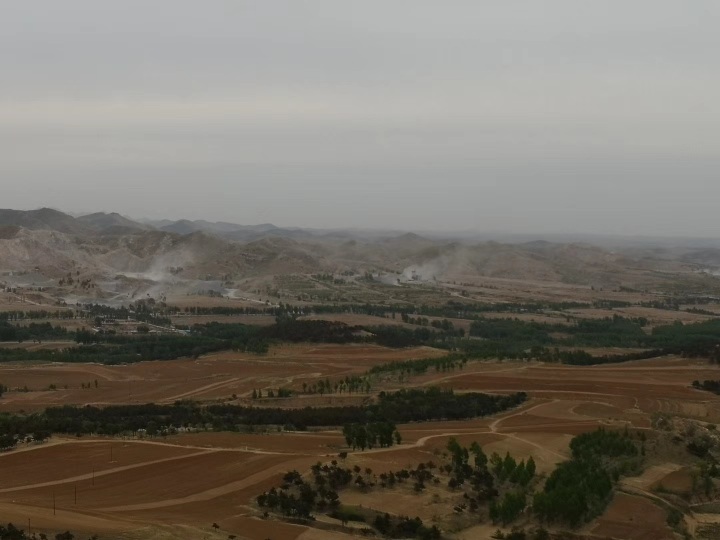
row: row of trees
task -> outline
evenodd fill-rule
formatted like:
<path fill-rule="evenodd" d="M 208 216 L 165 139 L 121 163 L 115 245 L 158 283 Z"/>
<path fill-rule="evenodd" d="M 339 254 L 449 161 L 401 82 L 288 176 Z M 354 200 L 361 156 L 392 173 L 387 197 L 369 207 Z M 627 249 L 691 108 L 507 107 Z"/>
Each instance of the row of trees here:
<path fill-rule="evenodd" d="M 9 342 L 42 341 L 68 339 L 71 334 L 64 328 L 53 325 L 49 323 L 31 323 L 28 325 L 22 326 L 18 324 L 13 325 L 7 321 L 0 320 L 0 342 Z"/>
<path fill-rule="evenodd" d="M 43 413 L 24 414 L 0 413 L 0 434 L 24 434 L 36 431 L 85 434 L 95 433 L 113 435 L 145 429 L 151 423 L 159 428 L 203 425 L 221 431 L 234 431 L 253 426 L 281 426 L 301 430 L 311 426 L 343 426 L 348 424 L 393 423 L 447 419 L 460 419 L 493 414 L 518 405 L 527 398 L 524 393 L 499 396 L 474 393 L 456 395 L 450 391 L 430 388 L 380 394 L 377 403 L 361 406 L 330 407 L 293 409 L 249 407 L 228 404 L 202 406 L 197 403 L 184 401 L 169 405 L 150 404 L 140 405 L 114 405 L 101 408 L 92 406 L 78 407 L 68 406 L 47 408 Z"/>
<path fill-rule="evenodd" d="M 6 526 L 0 525 L 0 540 L 47 540 L 52 537 L 56 540 L 73 540 L 77 537 L 72 533 L 68 531 L 58 533 L 51 537 L 48 537 L 45 533 L 31 534 L 26 533 L 25 530 L 21 529 L 9 522 Z M 93 534 L 88 540 L 97 540 L 98 536 Z"/>
<path fill-rule="evenodd" d="M 375 418 L 381 418 L 399 423 L 432 420 L 458 420 L 495 414 L 518 406 L 527 400 L 527 394 L 521 392 L 505 395 L 493 395 L 474 392 L 459 394 L 454 393 L 451 389 L 442 389 L 435 387 L 425 388 L 403 389 L 396 392 L 381 392 L 378 397 L 378 402 L 368 407 Z"/>
<path fill-rule="evenodd" d="M 80 330 L 73 335 L 79 346 L 61 350 L 0 349 L 0 362 L 32 360 L 68 362 L 97 362 L 112 364 L 191 357 L 227 349 L 264 354 L 272 342 L 320 342 L 335 343 L 372 342 L 393 347 L 427 345 L 458 351 L 439 359 L 427 359 L 393 363 L 374 367 L 369 373 L 396 372 L 423 373 L 430 368 L 445 371 L 463 367 L 468 358 L 533 359 L 583 365 L 624 361 L 671 353 L 692 356 L 707 356 L 720 362 L 720 319 L 685 325 L 679 323 L 657 327 L 648 336 L 643 329 L 644 320 L 619 317 L 582 321 L 572 325 L 547 324 L 510 319 L 476 319 L 472 324 L 470 334 L 481 339 L 460 339 L 449 326 L 449 331 L 427 327 L 409 329 L 397 326 L 359 327 L 331 321 L 303 320 L 282 316 L 272 325 L 264 327 L 214 322 L 191 327 L 189 335 L 150 335 L 130 336 Z M 0 340 L 47 339 L 71 336 L 65 329 L 45 323 L 22 327 L 0 322 Z M 595 346 L 646 347 L 652 350 L 611 356 L 595 357 L 582 350 L 560 351 L 559 346 Z M 559 331 L 568 337 L 558 339 L 552 336 Z M 97 311 L 101 313 L 110 308 L 104 307 Z M 152 312 L 138 311 L 151 316 Z"/>
<path fill-rule="evenodd" d="M 648 337 L 642 328 L 648 323 L 646 318 L 627 318 L 616 315 L 600 319 L 582 319 L 570 324 L 552 324 L 508 318 L 504 319 L 490 318 L 478 318 L 471 324 L 470 335 L 500 342 L 511 341 L 521 345 L 523 349 L 535 346 L 546 346 L 552 343 L 567 346 L 592 346 L 635 347 L 645 345 Z M 551 335 L 556 332 L 560 332 L 567 337 L 555 338 Z"/>
<path fill-rule="evenodd" d="M 72 319 L 76 317 L 75 312 L 66 309 L 53 311 L 45 310 L 38 310 L 26 311 L 18 310 L 4 311 L 0 312 L 0 321 L 40 320 L 49 319 Z"/>
<path fill-rule="evenodd" d="M 696 380 L 691 384 L 694 388 L 703 390 L 717 394 L 720 394 L 720 381 L 716 380 L 705 380 L 701 382 Z"/>

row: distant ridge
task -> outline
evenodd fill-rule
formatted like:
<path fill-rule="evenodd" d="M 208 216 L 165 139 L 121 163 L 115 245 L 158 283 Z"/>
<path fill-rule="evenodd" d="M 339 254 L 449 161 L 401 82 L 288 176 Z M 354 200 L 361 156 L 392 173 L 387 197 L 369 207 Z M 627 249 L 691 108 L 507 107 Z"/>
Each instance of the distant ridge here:
<path fill-rule="evenodd" d="M 54 209 L 48 208 L 42 208 L 37 210 L 23 211 L 8 209 L 0 209 L 0 225 L 5 226 L 15 226 L 33 230 L 50 230 L 70 234 L 85 234 L 90 232 L 90 228 L 86 225 L 69 215 Z"/>
<path fill-rule="evenodd" d="M 109 232 L 122 233 L 123 231 L 142 230 L 152 230 L 151 226 L 145 225 L 125 217 L 117 213 L 107 213 L 99 212 L 78 217 L 76 220 L 92 229 L 102 232 Z"/>

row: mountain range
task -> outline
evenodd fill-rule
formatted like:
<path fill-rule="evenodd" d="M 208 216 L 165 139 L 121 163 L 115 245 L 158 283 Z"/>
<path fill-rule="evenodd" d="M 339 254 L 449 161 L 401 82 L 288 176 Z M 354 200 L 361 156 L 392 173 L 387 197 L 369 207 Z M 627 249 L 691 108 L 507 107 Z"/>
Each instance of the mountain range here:
<path fill-rule="evenodd" d="M 704 271 L 709 275 L 720 270 L 720 248 L 706 247 L 649 245 L 611 249 L 578 242 L 562 243 L 537 240 L 509 243 L 463 238 L 432 238 L 414 233 L 343 230 L 324 230 L 278 227 L 271 224 L 246 225 L 198 220 L 137 221 L 115 213 L 93 213 L 77 217 L 49 208 L 29 211 L 0 210 L 0 271 L 6 275 L 27 275 L 34 284 L 55 285 L 65 276 L 72 274 L 94 284 L 93 294 L 101 297 L 125 292 L 140 282 L 150 286 L 154 283 L 174 283 L 186 287 L 214 287 L 213 282 L 252 280 L 271 280 L 275 277 L 318 273 L 360 275 L 371 273 L 386 275 L 388 283 L 398 279 L 428 281 L 437 280 L 459 280 L 481 277 L 540 281 L 608 287 L 615 286 L 648 287 L 670 277 L 693 276 Z"/>

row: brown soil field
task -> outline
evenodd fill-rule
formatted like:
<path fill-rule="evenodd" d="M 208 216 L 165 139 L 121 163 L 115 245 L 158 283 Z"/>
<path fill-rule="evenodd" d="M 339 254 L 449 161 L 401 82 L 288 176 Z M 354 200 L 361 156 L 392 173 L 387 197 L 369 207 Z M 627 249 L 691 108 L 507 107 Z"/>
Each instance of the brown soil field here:
<path fill-rule="evenodd" d="M 1 492 L 6 492 L 10 488 L 27 485 L 29 478 L 42 476 L 44 482 L 54 482 L 70 476 L 81 476 L 93 471 L 98 475 L 117 467 L 141 464 L 158 460 L 169 460 L 199 452 L 197 449 L 156 445 L 149 443 L 130 442 L 116 439 L 100 440 L 71 440 L 55 439 L 48 443 L 25 446 L 16 451 L 0 455 L 3 473 Z M 60 462 L 63 467 L 57 467 Z"/>
<path fill-rule="evenodd" d="M 223 433 L 206 432 L 179 434 L 165 438 L 166 442 L 179 445 L 189 445 L 210 448 L 222 448 L 258 450 L 290 454 L 303 453 L 321 456 L 321 455 L 334 454 L 345 449 L 345 441 L 341 434 L 335 430 L 330 432 L 290 432 L 259 434 Z"/>
<path fill-rule="evenodd" d="M 243 353 L 226 352 L 208 355 L 195 360 L 184 359 L 168 361 L 144 362 L 130 365 L 110 366 L 91 364 L 36 364 L 31 366 L 7 364 L 0 366 L 0 380 L 11 389 L 27 387 L 31 392 L 7 392 L 0 403 L 0 411 L 39 410 L 49 406 L 65 404 L 98 404 L 172 402 L 181 399 L 206 400 L 230 399 L 234 393 L 241 399 L 250 397 L 253 389 L 269 390 L 284 387 L 301 390 L 303 381 L 312 384 L 322 378 L 338 379 L 349 375 L 363 373 L 372 366 L 397 360 L 442 356 L 442 351 L 425 347 L 398 350 L 369 345 L 356 345 L 344 346 L 319 344 L 315 345 L 286 345 L 273 348 L 267 355 L 261 356 Z M 313 404 L 305 401 L 295 404 L 301 406 Z M 55 385 L 58 390 L 48 390 L 50 385 Z M 277 400 L 268 405 L 278 406 Z M 90 388 L 81 388 L 90 383 Z"/>
<path fill-rule="evenodd" d="M 0 455 L 3 482 L 0 488 L 0 510 L 4 519 L 25 522 L 29 516 L 41 528 L 113 535 L 130 540 L 212 536 L 211 523 L 219 523 L 222 533 L 250 539 L 281 538 L 317 539 L 343 537 L 341 533 L 261 519 L 253 497 L 279 483 L 283 473 L 292 469 L 306 472 L 313 463 L 330 461 L 347 448 L 339 431 L 254 434 L 218 433 L 183 433 L 163 439 L 141 440 L 101 439 L 54 439 L 43 445 L 32 445 Z M 699 361 L 669 357 L 658 359 L 592 367 L 580 367 L 518 362 L 471 362 L 456 372 L 434 372 L 410 378 L 409 385 L 440 385 L 460 391 L 527 391 L 531 399 L 520 408 L 492 417 L 468 420 L 413 423 L 398 426 L 404 442 L 391 448 L 349 453 L 345 465 L 371 468 L 374 474 L 416 466 L 422 462 L 439 462 L 451 435 L 466 445 L 477 440 L 488 454 L 509 452 L 518 459 L 535 458 L 539 473 L 548 473 L 568 456 L 571 437 L 600 427 L 649 429 L 652 414 L 665 411 L 711 423 L 720 417 L 720 397 L 690 388 L 692 380 L 717 378 L 718 368 Z M 215 400 L 237 393 L 242 404 L 253 388 L 298 387 L 301 383 L 365 372 L 370 366 L 389 361 L 443 355 L 435 349 L 392 350 L 373 346 L 295 345 L 275 348 L 266 356 L 220 353 L 193 360 L 150 362 L 124 366 L 68 365 L 0 366 L 0 380 L 12 388 L 27 384 L 34 392 L 7 392 L 0 402 L 0 411 L 37 410 L 49 404 L 84 403 L 170 402 L 182 398 Z M 644 498 L 618 493 L 608 511 L 586 529 L 592 535 L 640 540 L 670 538 L 663 510 Z M 343 502 L 380 508 L 443 523 L 443 512 L 452 513 L 451 500 L 442 489 L 433 487 L 420 497 L 404 485 L 392 492 L 340 492 Z M 680 466 L 652 466 L 637 481 L 627 482 L 628 489 L 649 490 L 660 480 L 676 486 L 686 481 Z M 261 400 L 255 404 L 298 406 L 346 399 L 336 396 L 303 396 L 289 400 Z M 79 385 L 98 379 L 98 388 L 82 390 Z M 398 386 L 392 380 L 378 383 L 382 389 Z M 58 384 L 58 391 L 39 391 L 51 384 Z M 54 494 L 57 514 L 51 513 Z"/>
<path fill-rule="evenodd" d="M 683 468 L 668 474 L 651 486 L 652 489 L 660 491 L 665 490 L 677 494 L 685 494 L 691 492 L 693 484 L 691 470 L 687 468 Z"/>
<path fill-rule="evenodd" d="M 593 319 L 602 318 L 611 318 L 615 315 L 631 318 L 637 318 L 642 317 L 647 318 L 650 326 L 657 326 L 671 324 L 676 321 L 680 321 L 684 323 L 695 323 L 710 319 L 710 316 L 702 314 L 691 313 L 683 311 L 668 310 L 636 306 L 631 307 L 608 309 L 587 308 L 568 310 L 568 313 L 577 318 L 589 318 Z"/>
<path fill-rule="evenodd" d="M 704 362 L 669 357 L 663 358 L 597 366 L 563 366 L 551 364 L 510 362 L 504 363 L 470 363 L 462 370 L 447 374 L 430 373 L 413 379 L 414 384 L 444 386 L 459 391 L 481 391 L 492 392 L 525 391 L 532 396 L 565 401 L 579 401 L 605 405 L 623 411 L 617 418 L 634 419 L 640 422 L 639 413 L 650 414 L 656 412 L 670 413 L 699 418 L 714 422 L 720 419 L 719 403 L 716 396 L 691 388 L 692 380 L 717 379 L 720 372 L 717 367 Z M 598 410 L 600 417 L 609 415 Z"/>
<path fill-rule="evenodd" d="M 666 512 L 662 509 L 645 498 L 621 493 L 617 493 L 604 515 L 591 527 L 591 531 L 594 535 L 633 540 L 675 540 L 675 534 L 666 524 Z"/>
<path fill-rule="evenodd" d="M 197 324 L 205 324 L 216 321 L 222 323 L 228 324 L 233 323 L 244 324 L 256 326 L 268 326 L 275 323 L 275 317 L 268 315 L 176 315 L 171 318 L 173 324 L 178 325 L 184 325 L 191 326 Z"/>
<path fill-rule="evenodd" d="M 167 296 L 167 304 L 182 309 L 186 307 L 210 307 L 255 308 L 255 309 L 267 307 L 264 302 L 255 302 L 247 300 L 235 299 L 229 299 L 225 297 L 216 297 L 197 295 L 190 295 L 182 294 L 172 295 Z"/>
<path fill-rule="evenodd" d="M 170 445 L 165 443 L 128 441 L 54 441 L 48 444 L 0 455 L 0 467 L 13 472 L 0 490 L 0 506 L 9 517 L 20 516 L 25 509 L 34 508 L 37 515 L 49 518 L 54 498 L 58 513 L 54 522 L 56 527 L 74 526 L 75 530 L 98 532 L 96 518 L 112 519 L 125 524 L 125 528 L 132 529 L 156 523 L 200 525 L 208 519 L 204 516 L 231 517 L 249 502 L 255 494 L 278 482 L 279 476 L 289 468 L 304 469 L 317 460 L 317 456 L 308 456 L 251 452 L 234 449 L 213 449 Z M 109 454 L 109 444 L 114 447 L 112 463 Z M 87 517 L 87 526 L 81 525 Z"/>
<path fill-rule="evenodd" d="M 399 315 L 394 319 L 390 317 L 386 318 L 385 317 L 357 314 L 321 314 L 316 315 L 301 317 L 301 319 L 308 320 L 321 320 L 341 322 L 351 326 L 360 325 L 374 326 L 389 325 L 402 326 L 408 328 L 414 328 L 414 326 L 403 322 Z"/>

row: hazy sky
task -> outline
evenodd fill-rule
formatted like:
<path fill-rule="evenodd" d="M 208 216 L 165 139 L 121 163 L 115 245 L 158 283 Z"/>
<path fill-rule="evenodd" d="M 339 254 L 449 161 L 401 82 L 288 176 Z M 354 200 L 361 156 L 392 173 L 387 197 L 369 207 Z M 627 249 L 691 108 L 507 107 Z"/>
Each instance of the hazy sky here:
<path fill-rule="evenodd" d="M 532 232 L 717 235 L 720 223 L 720 1 L 625 0 L 312 1 L 236 0 L 35 0 L 4 2 L 0 16 L 0 207 L 25 209 L 50 206 L 69 211 L 116 211 L 138 217 L 199 218 L 247 223 L 271 222 L 281 225 Z"/>

